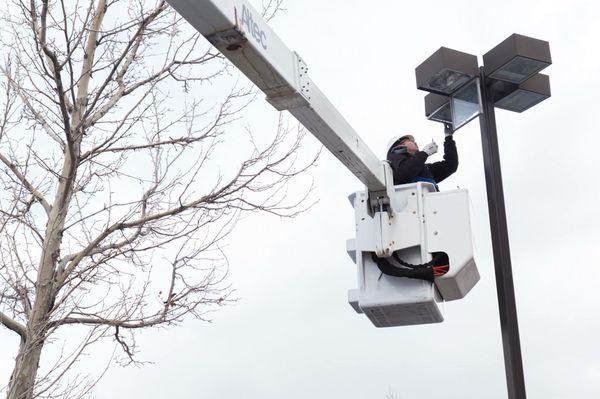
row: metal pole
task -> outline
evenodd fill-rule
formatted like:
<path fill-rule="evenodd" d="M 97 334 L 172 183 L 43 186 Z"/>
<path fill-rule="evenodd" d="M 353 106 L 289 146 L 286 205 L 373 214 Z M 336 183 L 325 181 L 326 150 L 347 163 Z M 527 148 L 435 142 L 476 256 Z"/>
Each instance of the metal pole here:
<path fill-rule="evenodd" d="M 480 72 L 483 108 L 483 113 L 479 116 L 482 142 L 490 224 L 499 310 L 507 385 L 509 399 L 525 399 L 526 395 L 519 336 L 518 323 L 514 290 L 504 198 L 493 100 L 492 93 L 487 84 L 482 66 Z"/>

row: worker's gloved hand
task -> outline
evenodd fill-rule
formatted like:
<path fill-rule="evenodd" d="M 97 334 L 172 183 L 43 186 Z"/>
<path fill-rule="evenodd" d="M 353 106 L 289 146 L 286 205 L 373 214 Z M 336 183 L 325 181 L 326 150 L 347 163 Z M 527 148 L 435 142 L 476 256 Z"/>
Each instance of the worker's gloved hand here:
<path fill-rule="evenodd" d="M 428 154 L 428 156 L 430 156 L 436 153 L 438 149 L 438 148 L 437 144 L 433 141 L 432 142 L 427 144 L 423 149 L 424 152 Z"/>

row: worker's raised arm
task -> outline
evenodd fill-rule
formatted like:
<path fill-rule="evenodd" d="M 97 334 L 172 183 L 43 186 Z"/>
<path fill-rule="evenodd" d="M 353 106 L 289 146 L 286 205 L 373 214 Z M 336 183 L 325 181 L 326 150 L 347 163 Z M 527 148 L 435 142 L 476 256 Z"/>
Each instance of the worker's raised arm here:
<path fill-rule="evenodd" d="M 455 142 L 451 134 L 445 137 L 444 146 L 444 160 L 430 164 L 429 169 L 437 183 L 441 182 L 448 177 L 457 170 L 458 164 L 458 156 Z"/>

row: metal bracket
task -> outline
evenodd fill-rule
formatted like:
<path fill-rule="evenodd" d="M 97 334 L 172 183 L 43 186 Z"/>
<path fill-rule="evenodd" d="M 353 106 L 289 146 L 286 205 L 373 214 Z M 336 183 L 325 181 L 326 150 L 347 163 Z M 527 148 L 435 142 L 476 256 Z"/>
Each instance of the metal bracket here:
<path fill-rule="evenodd" d="M 248 40 L 242 31 L 237 28 L 238 27 L 234 27 L 229 29 L 211 34 L 206 36 L 206 39 L 213 45 L 218 48 L 225 48 L 226 50 L 233 51 L 238 49 L 242 47 Z"/>
<path fill-rule="evenodd" d="M 386 186 L 386 190 L 382 191 L 368 192 L 370 209 L 374 216 L 377 222 L 379 235 L 377 243 L 376 254 L 379 257 L 388 257 L 392 255 L 392 247 L 393 243 L 392 236 L 392 225 L 396 211 L 398 213 L 397 205 L 393 199 L 395 194 L 393 180 L 393 175 L 391 167 L 387 161 L 382 161 Z"/>
<path fill-rule="evenodd" d="M 391 236 L 391 220 L 390 213 L 384 210 L 384 198 L 379 198 L 379 211 L 375 213 L 375 218 L 378 228 L 379 235 L 378 239 L 376 243 L 376 250 L 375 252 L 378 257 L 389 257 L 392 255 Z M 389 203 L 387 207 L 389 210 Z"/>
<path fill-rule="evenodd" d="M 393 217 L 393 213 L 398 211 L 396 205 L 392 199 L 394 195 L 393 173 L 388 161 L 382 161 L 382 165 L 384 173 L 385 183 L 386 187 L 385 191 L 372 191 L 368 192 L 370 209 L 373 214 L 380 210 L 380 205 L 383 205 L 383 210 L 388 212 L 391 218 Z"/>
<path fill-rule="evenodd" d="M 283 94 L 280 92 L 274 95 L 270 95 L 268 91 L 265 91 L 267 95 L 266 100 L 278 110 L 281 111 L 310 105 L 311 98 L 310 94 L 312 82 L 308 76 L 308 67 L 302 58 L 294 51 L 294 71 L 295 89 Z"/>
<path fill-rule="evenodd" d="M 303 97 L 307 99 L 310 103 L 311 98 L 310 94 L 311 90 L 311 81 L 308 75 L 308 67 L 304 60 L 300 57 L 298 53 L 294 52 L 294 54 L 296 61 L 296 70 L 297 84 Z"/>

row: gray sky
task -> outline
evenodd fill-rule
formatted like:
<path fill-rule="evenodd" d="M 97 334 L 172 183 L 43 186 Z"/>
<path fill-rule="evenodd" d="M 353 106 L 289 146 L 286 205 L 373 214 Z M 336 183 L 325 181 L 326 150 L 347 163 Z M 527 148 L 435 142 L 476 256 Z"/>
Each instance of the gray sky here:
<path fill-rule="evenodd" d="M 375 152 L 382 156 L 389 136 L 409 132 L 422 142 L 443 139 L 442 125 L 424 119 L 422 93 L 415 89 L 414 68 L 441 45 L 474 54 L 481 55 L 514 32 L 550 41 L 553 63 L 545 72 L 551 76 L 552 98 L 522 114 L 498 110 L 497 119 L 527 391 L 530 398 L 600 398 L 600 261 L 594 250 L 600 243 L 600 199 L 598 153 L 597 93 L 600 88 L 600 56 L 596 50 L 600 31 L 600 5 L 592 1 L 399 2 L 395 1 L 370 2 L 345 0 L 287 0 L 286 10 L 271 24 L 283 40 L 307 61 L 311 76 Z M 230 280 L 240 301 L 212 315 L 213 324 L 190 320 L 181 327 L 140 334 L 141 358 L 154 363 L 139 368 L 112 366 L 96 390 L 96 398 L 134 397 L 157 398 L 384 398 L 392 392 L 396 398 L 506 398 L 506 392 L 488 221 L 479 127 L 476 120 L 456 133 L 460 164 L 458 172 L 442 184 L 440 189 L 469 188 L 476 257 L 482 280 L 464 300 L 444 304 L 446 322 L 434 325 L 377 329 L 363 316 L 355 314 L 346 301 L 347 290 L 356 286 L 354 265 L 345 252 L 345 240 L 353 236 L 353 211 L 345 197 L 363 187 L 335 158 L 325 152 L 313 172 L 319 204 L 293 221 L 258 214 L 242 221 L 229 241 Z M 278 115 L 261 99 L 253 105 L 246 121 L 255 131 L 272 127 Z M 8 380 L 14 356 L 3 348 L 14 348 L 14 338 L 0 329 L 1 355 L 0 379 Z M 87 363 L 90 369 L 101 362 L 105 353 L 92 354 Z M 309 149 L 318 147 L 315 138 L 308 138 Z"/>

